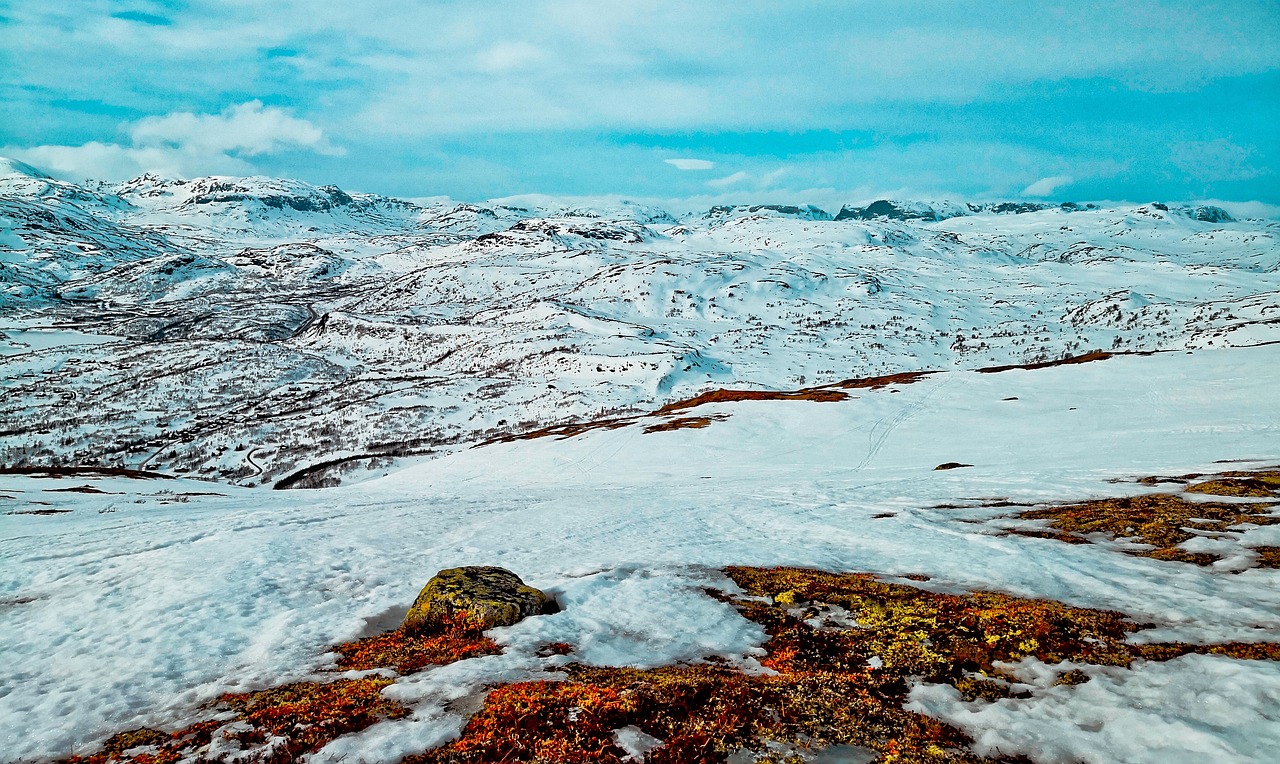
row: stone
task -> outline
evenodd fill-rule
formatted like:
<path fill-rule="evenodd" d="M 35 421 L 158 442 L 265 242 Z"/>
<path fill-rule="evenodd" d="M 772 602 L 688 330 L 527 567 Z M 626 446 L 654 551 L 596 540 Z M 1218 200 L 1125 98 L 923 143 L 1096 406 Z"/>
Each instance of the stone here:
<path fill-rule="evenodd" d="M 501 567 L 489 566 L 468 566 L 442 570 L 433 577 L 422 590 L 404 619 L 401 629 L 410 630 L 437 628 L 455 621 L 460 616 L 466 617 L 474 625 L 484 629 L 513 624 L 528 616 L 547 612 L 553 601 L 541 590 L 528 586 L 514 573 Z"/>

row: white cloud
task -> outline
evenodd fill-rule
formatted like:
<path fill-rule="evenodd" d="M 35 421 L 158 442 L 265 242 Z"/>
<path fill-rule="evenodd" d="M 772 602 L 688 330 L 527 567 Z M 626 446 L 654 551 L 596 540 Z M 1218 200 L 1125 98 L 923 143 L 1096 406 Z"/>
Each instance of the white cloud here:
<path fill-rule="evenodd" d="M 675 158 L 664 160 L 664 161 L 682 171 L 703 171 L 715 168 L 715 163 L 708 160 L 689 158 Z"/>
<path fill-rule="evenodd" d="M 502 72 L 515 71 L 539 64 L 546 59 L 546 54 L 539 48 L 531 44 L 523 42 L 504 42 L 491 47 L 476 56 L 476 65 L 482 71 L 497 73 Z"/>
<path fill-rule="evenodd" d="M 708 181 L 706 185 L 716 188 L 724 188 L 741 182 L 751 177 L 746 171 L 740 171 L 731 175 L 724 177 Z"/>
<path fill-rule="evenodd" d="M 1058 188 L 1069 185 L 1074 182 L 1072 177 L 1068 176 L 1051 176 L 1039 180 L 1031 184 L 1022 190 L 1021 195 L 1026 196 L 1043 197 L 1052 195 Z"/>
<path fill-rule="evenodd" d="M 277 107 L 264 106 L 260 101 L 255 100 L 229 107 L 216 115 L 181 112 L 149 117 L 121 126 L 130 139 L 128 144 L 93 142 L 80 145 L 42 145 L 24 149 L 7 147 L 6 152 L 56 174 L 70 177 L 120 181 L 148 171 L 173 178 L 204 174 L 251 174 L 254 168 L 245 158 L 289 150 L 305 150 L 323 154 L 342 154 L 342 150 L 330 144 L 320 128 Z"/>
<path fill-rule="evenodd" d="M 261 101 L 254 100 L 225 109 L 219 114 L 197 114 L 182 112 L 143 118 L 127 128 L 135 147 L 163 146 L 179 148 L 195 153 L 209 154 L 235 152 L 250 156 L 269 153 L 288 148 L 302 148 L 328 154 L 339 153 L 326 140 L 321 130 L 309 121 L 291 116 L 284 109 L 264 106 Z"/>

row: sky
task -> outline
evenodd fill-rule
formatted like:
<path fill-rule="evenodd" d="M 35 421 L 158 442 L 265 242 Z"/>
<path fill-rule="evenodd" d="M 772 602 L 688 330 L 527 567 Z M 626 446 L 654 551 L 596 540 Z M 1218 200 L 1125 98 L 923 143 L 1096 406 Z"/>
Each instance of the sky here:
<path fill-rule="evenodd" d="M 0 152 L 67 179 L 123 180 L 148 171 L 171 177 L 265 174 L 405 197 L 442 196 L 474 200 L 530 194 L 836 205 L 882 197 L 1150 201 L 1233 200 L 1280 204 L 1280 0 L 1226 1 L 1058 0 L 979 2 L 849 0 L 822 2 L 576 0 L 406 3 L 401 0 L 0 0 Z"/>

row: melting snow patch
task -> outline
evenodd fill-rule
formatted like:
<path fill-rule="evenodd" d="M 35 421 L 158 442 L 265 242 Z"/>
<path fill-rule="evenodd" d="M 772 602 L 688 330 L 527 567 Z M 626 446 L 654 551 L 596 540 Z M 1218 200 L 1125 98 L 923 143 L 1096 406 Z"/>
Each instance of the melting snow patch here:
<path fill-rule="evenodd" d="M 1280 665 L 1267 661 L 1244 661 L 1215 656 L 1189 655 L 1166 663 L 1136 662 L 1132 668 L 1092 668 L 1090 681 L 1078 686 L 1039 687 L 1029 699 L 1005 699 L 993 703 L 964 701 L 956 689 L 945 685 L 921 685 L 912 689 L 906 708 L 934 716 L 963 729 L 974 738 L 979 755 L 1024 754 L 1036 762 L 1080 761 L 1095 764 L 1160 761 L 1166 764 L 1229 764 L 1261 761 L 1280 748 Z M 1019 666 L 1019 677 L 1049 674 L 1049 667 Z"/>

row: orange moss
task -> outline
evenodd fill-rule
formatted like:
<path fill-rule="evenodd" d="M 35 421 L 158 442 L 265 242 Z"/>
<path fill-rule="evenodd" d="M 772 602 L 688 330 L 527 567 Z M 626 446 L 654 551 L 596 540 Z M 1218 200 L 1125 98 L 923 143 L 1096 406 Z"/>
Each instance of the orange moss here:
<path fill-rule="evenodd" d="M 334 650 L 342 654 L 337 664 L 343 669 L 364 670 L 379 668 L 393 668 L 401 674 L 412 673 L 430 665 L 444 665 L 480 655 L 497 654 L 500 650 L 494 642 L 483 634 L 482 626 L 468 617 L 466 613 L 459 613 L 440 627 L 429 629 L 398 629 L 336 646 Z"/>

